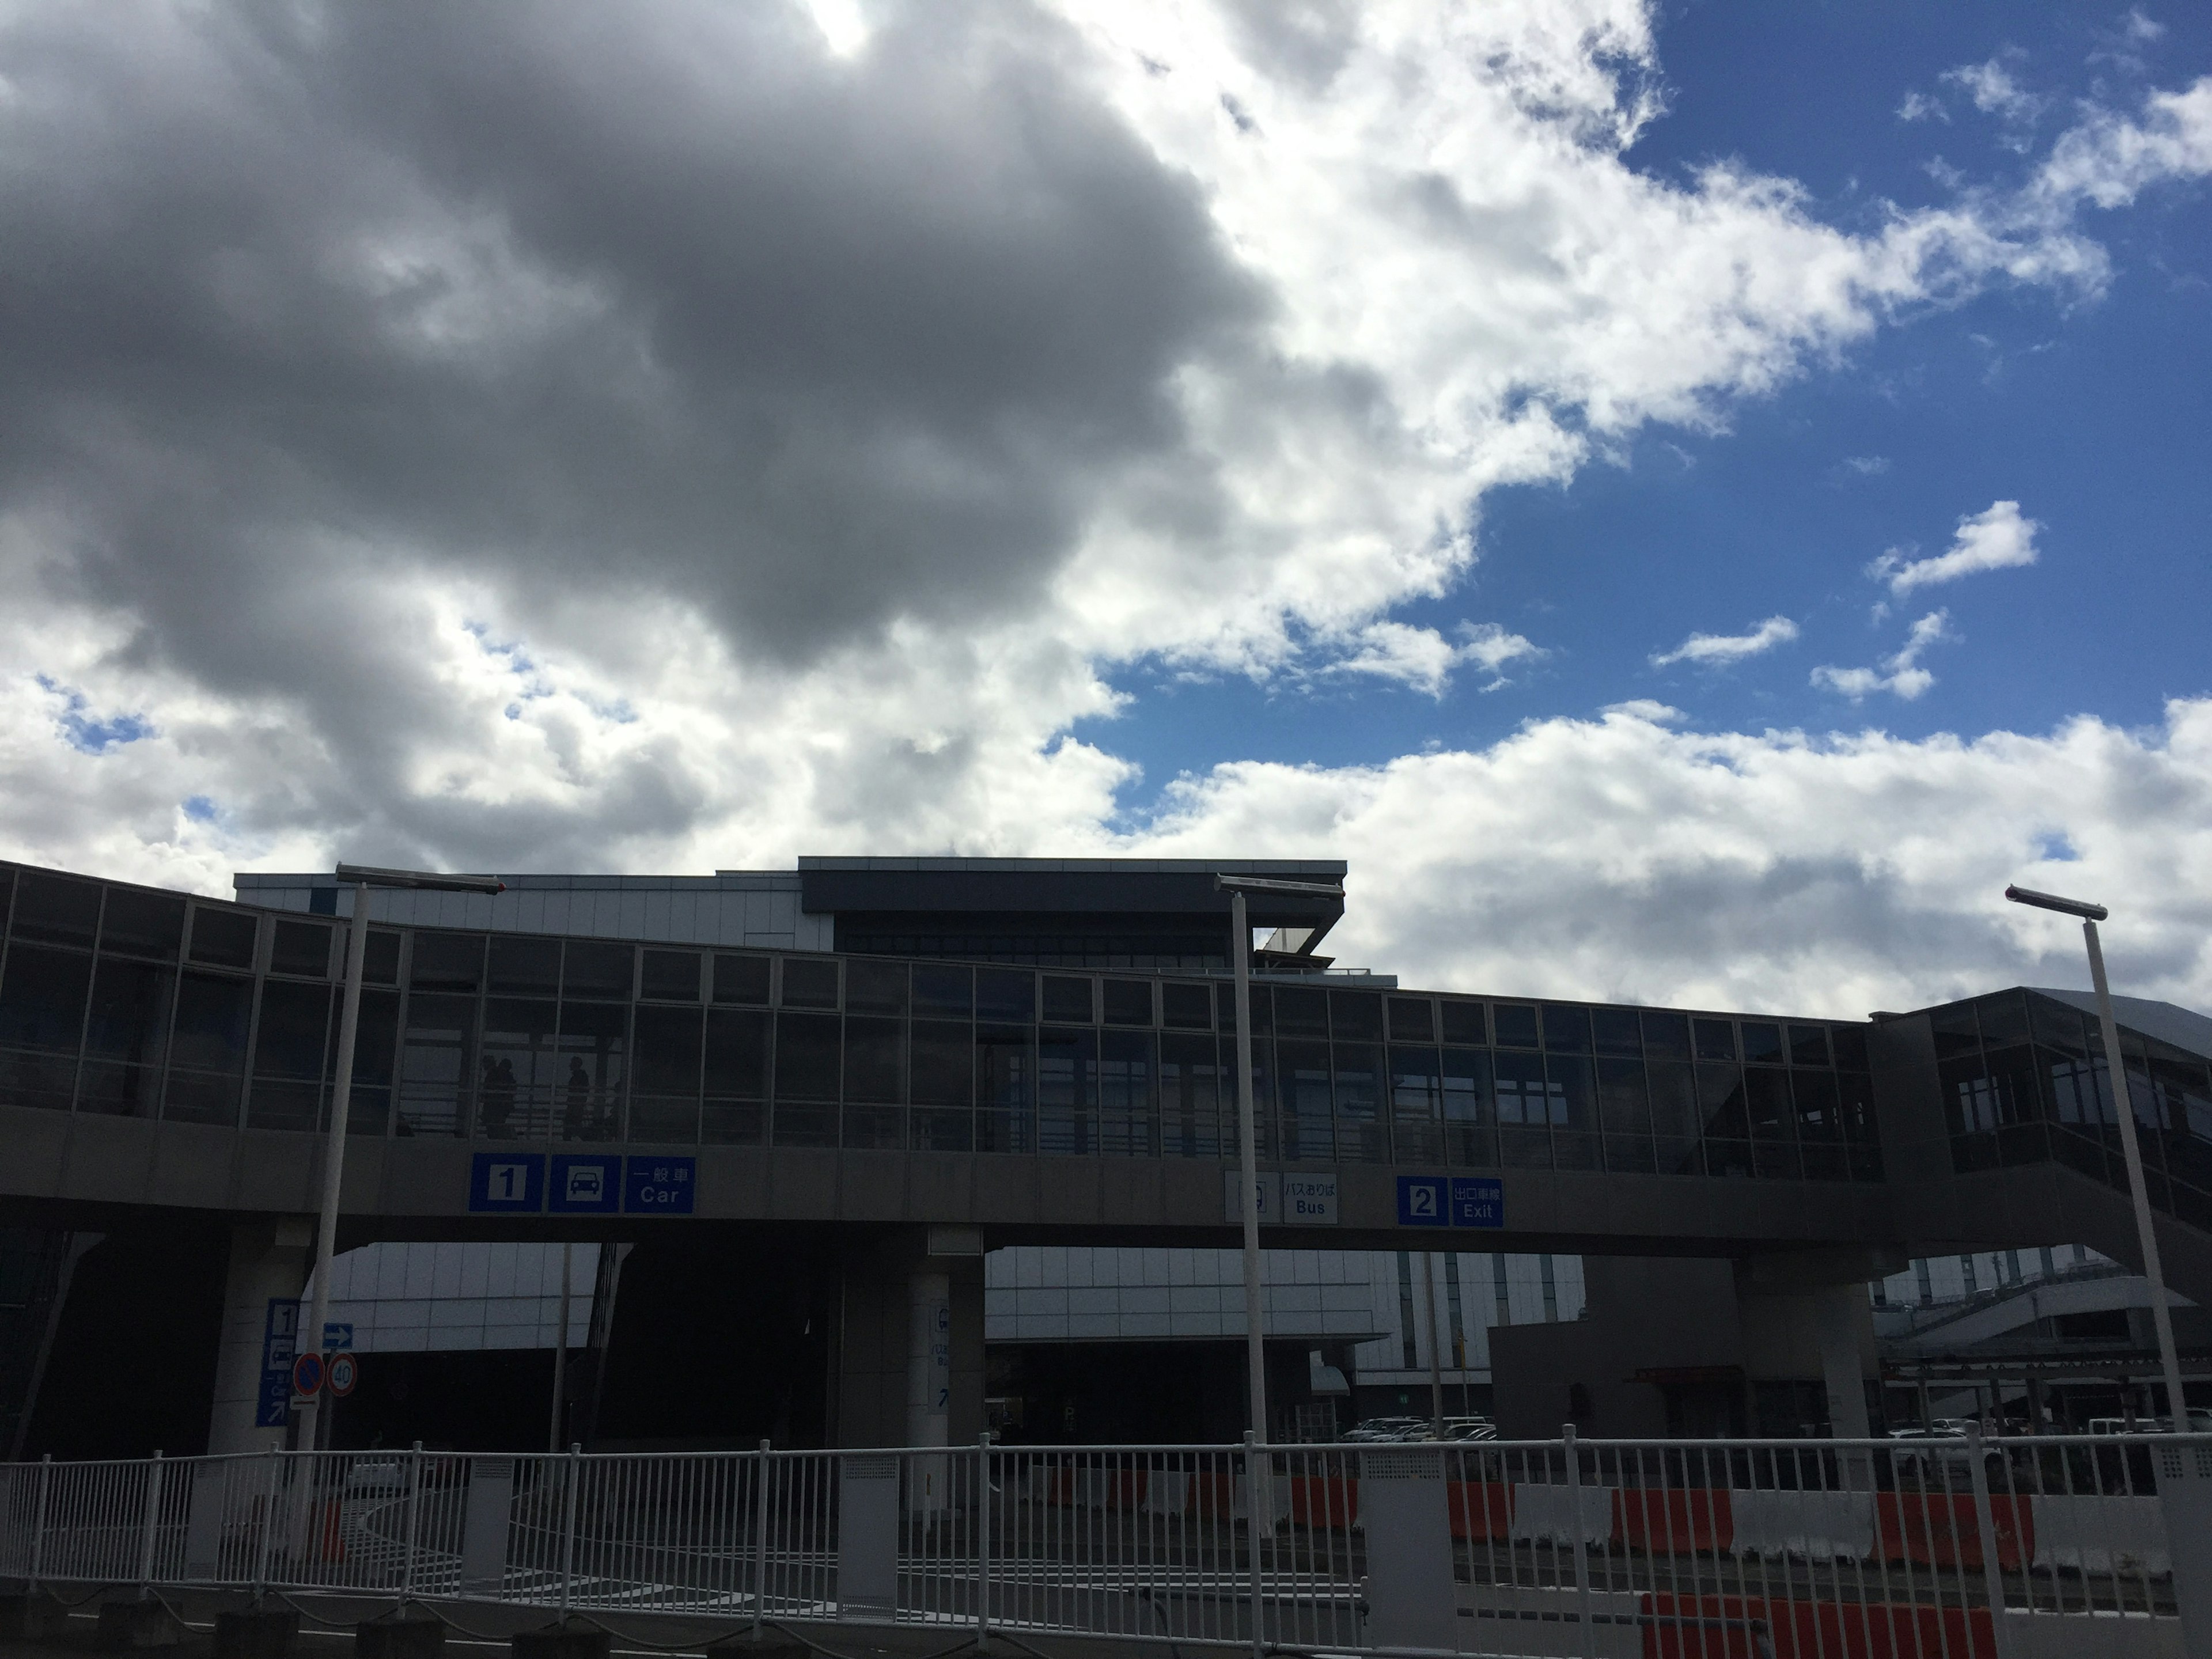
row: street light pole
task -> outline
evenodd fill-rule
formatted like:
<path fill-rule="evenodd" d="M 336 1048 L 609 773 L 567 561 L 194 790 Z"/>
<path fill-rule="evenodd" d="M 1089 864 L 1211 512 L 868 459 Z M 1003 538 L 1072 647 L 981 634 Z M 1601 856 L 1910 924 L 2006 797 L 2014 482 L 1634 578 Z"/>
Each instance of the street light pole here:
<path fill-rule="evenodd" d="M 310 1316 L 295 1341 L 320 1354 L 324 1348 L 356 1058 L 368 927 L 368 896 L 372 888 L 459 891 L 495 894 L 506 890 L 497 878 L 372 868 L 340 864 L 336 867 L 338 878 L 353 885 L 354 901 L 348 936 L 347 964 L 325 1149 Z M 323 1421 L 320 1395 L 310 1396 L 301 1408 L 299 1444 L 302 1450 L 314 1450 Z"/>
<path fill-rule="evenodd" d="M 2111 1092 L 2118 1126 L 2144 1270 L 2150 1290 L 2154 1321 L 2172 1425 L 2177 1432 L 2188 1432 L 2190 1425 L 2153 1215 L 2148 1199 L 2132 1100 L 2097 927 L 2110 915 L 2106 907 L 2009 885 L 2004 891 L 2008 900 L 2079 917 L 2082 924 Z"/>

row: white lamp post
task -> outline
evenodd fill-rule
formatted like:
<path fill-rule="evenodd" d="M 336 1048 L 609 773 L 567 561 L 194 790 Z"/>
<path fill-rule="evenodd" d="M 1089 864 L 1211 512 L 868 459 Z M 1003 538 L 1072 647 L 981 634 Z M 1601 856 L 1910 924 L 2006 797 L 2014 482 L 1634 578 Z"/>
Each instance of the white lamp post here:
<path fill-rule="evenodd" d="M 2148 1200 L 2130 1093 L 2097 927 L 2109 915 L 2106 907 L 2009 885 L 2004 896 L 2014 902 L 2081 918 L 2112 1094 L 2117 1115 L 2146 1278 L 2149 1283 L 2153 1313 L 2172 1420 L 2178 1431 L 2186 1431 L 2190 1426 L 2153 1216 Z"/>
<path fill-rule="evenodd" d="M 1243 1259 L 1247 1331 L 1249 1408 L 1255 1440 L 1264 1444 L 1268 1437 L 1262 1321 L 1250 1000 L 1251 936 L 1245 896 L 1249 890 L 1342 900 L 1341 885 L 1216 874 L 1214 888 L 1231 894 L 1237 1028 L 1237 1091 L 1243 1200 Z"/>
<path fill-rule="evenodd" d="M 455 891 L 494 894 L 505 890 L 504 884 L 495 878 L 372 868 L 341 864 L 335 868 L 339 880 L 354 885 L 354 907 L 349 926 L 339 1036 L 326 1145 L 310 1316 L 299 1339 L 319 1354 L 325 1340 L 356 1045 L 368 926 L 368 895 L 372 889 Z M 303 1450 L 314 1450 L 320 1425 L 320 1396 L 311 1396 L 301 1409 L 299 1443 Z"/>

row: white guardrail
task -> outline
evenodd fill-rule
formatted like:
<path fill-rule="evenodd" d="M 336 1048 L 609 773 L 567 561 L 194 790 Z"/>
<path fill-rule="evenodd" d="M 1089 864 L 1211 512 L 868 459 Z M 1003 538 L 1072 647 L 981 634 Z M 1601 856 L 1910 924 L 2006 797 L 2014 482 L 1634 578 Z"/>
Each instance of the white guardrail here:
<path fill-rule="evenodd" d="M 1594 1441 L 1272 1447 L 960 1447 L 918 1449 L 529 1455 L 379 1451 L 0 1466 L 0 1574 L 31 1586 L 133 1586 L 509 1604 L 599 1618 L 676 1615 L 732 1631 L 839 1623 L 1297 1652 L 1944 1659 L 2212 1655 L 2212 1435 L 1855 1441 Z"/>

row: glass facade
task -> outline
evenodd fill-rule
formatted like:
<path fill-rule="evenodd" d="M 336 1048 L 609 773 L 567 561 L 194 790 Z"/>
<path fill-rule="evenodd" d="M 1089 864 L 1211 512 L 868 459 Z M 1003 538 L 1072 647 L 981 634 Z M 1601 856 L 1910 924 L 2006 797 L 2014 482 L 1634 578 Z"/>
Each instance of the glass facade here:
<path fill-rule="evenodd" d="M 350 1127 L 355 1133 L 678 1145 L 750 1145 L 1224 1159 L 1237 1152 L 1233 997 L 1224 981 L 949 962 L 738 951 L 419 928 L 371 931 Z M 1254 1076 L 1262 1154 L 1273 1161 L 1580 1170 L 1822 1182 L 1880 1179 L 1864 1028 L 1559 1003 L 1506 1001 L 1277 981 L 1254 987 Z M 0 1103 L 279 1131 L 314 1131 L 327 1109 L 337 1027 L 338 931 L 332 924 L 0 866 L 6 933 L 0 967 Z M 2040 1085 L 2000 1066 L 1966 1096 L 2002 1139 L 2010 1099 Z M 2162 1049 L 2151 1078 L 2179 1119 L 2207 1111 L 2202 1063 L 2188 1078 Z"/>
<path fill-rule="evenodd" d="M 1953 1169 L 1959 1173 L 2054 1158 L 2124 1191 L 2128 1181 L 2099 1021 L 2071 1006 L 2032 992 L 2015 990 L 1937 1008 L 1930 1012 Z M 2202 1057 L 2121 1028 L 2124 1060 L 2149 1197 L 2154 1206 L 2198 1227 L 2212 1229 L 2212 1071 Z"/>

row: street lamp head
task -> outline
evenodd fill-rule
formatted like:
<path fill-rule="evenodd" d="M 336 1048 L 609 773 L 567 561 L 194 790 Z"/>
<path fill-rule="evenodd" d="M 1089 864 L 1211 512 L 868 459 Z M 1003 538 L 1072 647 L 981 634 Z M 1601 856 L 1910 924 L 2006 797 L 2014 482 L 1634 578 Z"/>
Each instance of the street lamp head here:
<path fill-rule="evenodd" d="M 408 871 L 362 866 L 341 863 L 337 865 L 335 873 L 341 883 L 364 884 L 373 888 L 464 892 L 495 895 L 506 890 L 505 884 L 495 877 Z"/>
<path fill-rule="evenodd" d="M 1315 883 L 1245 876 L 1217 872 L 1213 878 L 1214 890 L 1272 893 L 1341 899 L 1345 896 L 1341 883 Z"/>
<path fill-rule="evenodd" d="M 2089 921 L 2103 921 L 2108 918 L 2108 910 L 2102 905 L 2063 897 L 2008 884 L 2003 896 L 2009 901 L 2076 916 Z"/>

